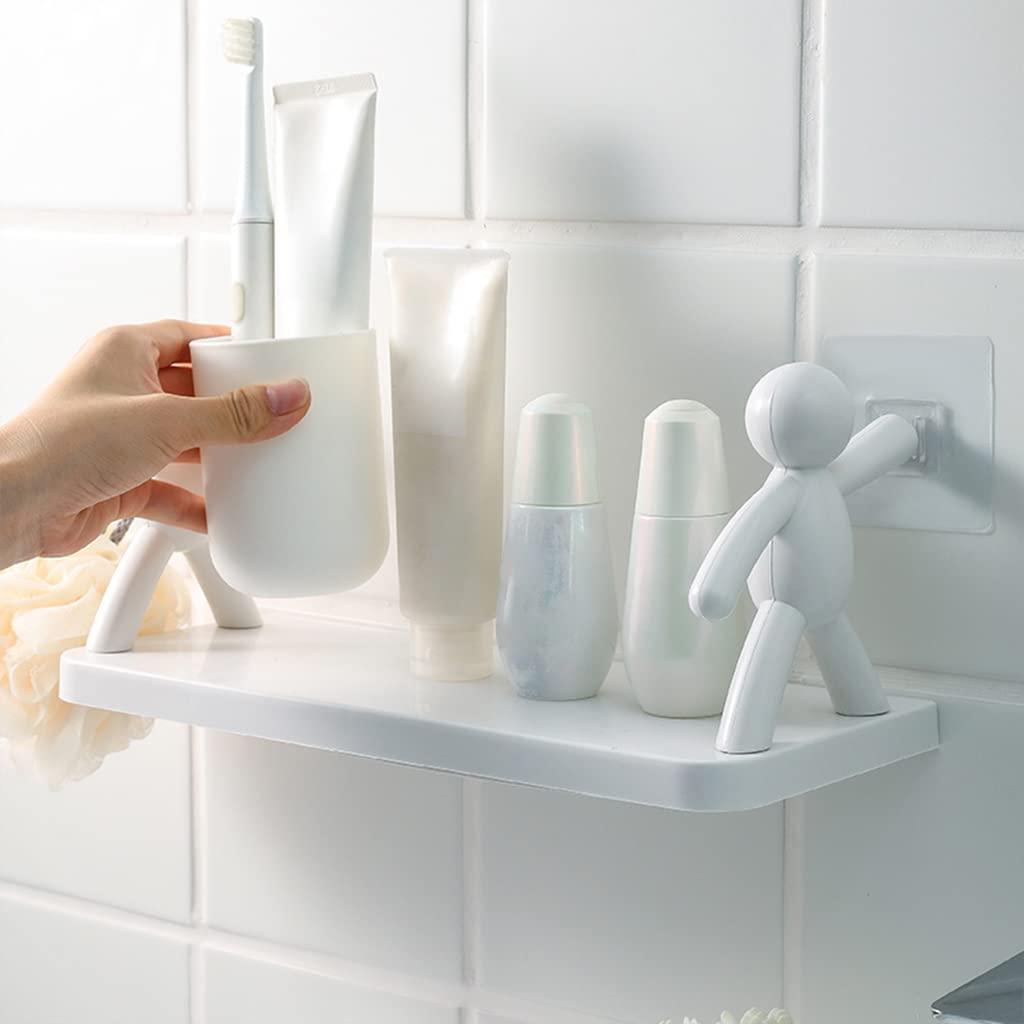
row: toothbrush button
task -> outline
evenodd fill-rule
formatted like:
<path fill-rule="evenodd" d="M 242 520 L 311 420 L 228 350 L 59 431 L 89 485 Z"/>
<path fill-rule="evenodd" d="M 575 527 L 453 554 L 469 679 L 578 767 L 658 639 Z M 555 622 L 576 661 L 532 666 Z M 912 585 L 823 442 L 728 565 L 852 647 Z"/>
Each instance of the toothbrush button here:
<path fill-rule="evenodd" d="M 241 322 L 245 314 L 245 286 L 240 282 L 234 282 L 232 288 L 232 313 L 231 318 L 233 322 L 237 323 Z"/>

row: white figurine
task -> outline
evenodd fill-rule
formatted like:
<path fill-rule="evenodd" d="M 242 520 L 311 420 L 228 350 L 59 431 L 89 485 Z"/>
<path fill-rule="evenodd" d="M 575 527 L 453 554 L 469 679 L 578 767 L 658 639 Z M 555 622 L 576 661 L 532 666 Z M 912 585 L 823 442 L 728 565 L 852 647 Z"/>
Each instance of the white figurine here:
<path fill-rule="evenodd" d="M 805 629 L 837 714 L 853 716 L 883 715 L 889 706 L 874 667 L 845 614 L 853 576 L 853 540 L 845 496 L 910 459 L 918 449 L 917 431 L 906 419 L 892 414 L 877 418 L 852 438 L 853 399 L 842 381 L 824 367 L 797 362 L 774 369 L 756 383 L 744 413 L 747 432 L 754 449 L 774 467 L 763 486 L 737 512 L 713 544 L 690 589 L 691 610 L 708 619 L 723 619 L 736 606 L 745 578 L 757 610 L 734 673 L 715 745 L 724 753 L 751 753 L 769 749 L 798 643 Z"/>

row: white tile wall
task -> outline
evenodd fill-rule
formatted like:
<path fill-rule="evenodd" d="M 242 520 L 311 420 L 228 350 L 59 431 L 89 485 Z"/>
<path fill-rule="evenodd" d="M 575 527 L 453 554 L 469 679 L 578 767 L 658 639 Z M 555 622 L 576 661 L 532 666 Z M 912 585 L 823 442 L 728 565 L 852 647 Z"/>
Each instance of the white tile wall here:
<path fill-rule="evenodd" d="M 1024 91 L 1024 70 L 1017 43 L 1024 29 L 1024 7 L 1010 0 L 827 0 L 825 18 L 823 218 L 829 224 L 937 227 L 1021 228 L 1024 224 L 1024 194 L 1019 186 L 1024 154 L 1024 135 L 1019 122 L 1019 99 Z"/>
<path fill-rule="evenodd" d="M 832 335 L 866 333 L 981 335 L 991 337 L 995 348 L 995 532 L 985 536 L 882 530 L 857 530 L 857 569 L 852 615 L 876 662 L 946 672 L 1024 680 L 1024 638 L 1016 624 L 1017 585 L 1024 568 L 1024 448 L 1017 441 L 1024 433 L 1024 414 L 1013 396 L 1024 375 L 1024 306 L 1024 262 L 1017 260 L 912 259 L 859 256 L 831 256 L 820 259 L 815 271 L 815 340 Z"/>
<path fill-rule="evenodd" d="M 130 0 L 115 0 L 86 4 L 73 0 L 35 0 L 17 7 L 0 38 L 0 92 L 4 97 L 4 158 L 0 163 L 0 206 L 46 209 L 181 210 L 186 204 L 185 101 L 185 0 L 151 0 L 143 5 Z"/>
<path fill-rule="evenodd" d="M 244 11 L 263 20 L 267 83 L 273 84 L 372 71 L 378 82 L 376 169 L 376 206 L 379 213 L 400 216 L 462 217 L 465 209 L 466 119 L 465 58 L 466 54 L 465 0 L 377 0 L 362 4 L 323 3 L 318 0 L 253 0 Z M 238 15 L 238 7 L 227 0 L 200 0 L 198 7 L 199 99 L 198 103 L 199 201 L 201 209 L 229 209 L 234 199 L 240 114 L 238 70 L 221 56 L 220 27 L 225 17 Z"/>
<path fill-rule="evenodd" d="M 215 927 L 333 953 L 354 961 L 452 981 L 461 977 L 461 783 L 452 777 L 311 750 L 215 733 L 204 733 L 207 761 L 205 796 L 209 819 L 204 840 L 208 874 L 208 918 Z"/>
<path fill-rule="evenodd" d="M 436 0 L 341 4 L 339 0 L 256 0 L 267 29 L 271 81 L 372 69 L 380 81 L 377 244 L 488 244 L 510 249 L 509 450 L 520 403 L 545 390 L 568 389 L 593 405 L 621 575 L 643 415 L 666 397 L 695 395 L 723 413 L 736 501 L 764 475 L 740 428 L 744 394 L 759 373 L 839 331 L 990 334 L 996 346 L 996 532 L 986 538 L 861 530 L 854 615 L 879 661 L 1022 681 L 1014 586 L 1021 573 L 1021 421 L 1013 401 L 1022 368 L 1020 192 L 1021 7 L 1007 0 L 717 0 Z M 1014 684 L 948 679 L 943 753 L 794 803 L 781 807 L 738 818 L 694 817 L 476 783 L 215 735 L 190 763 L 181 729 L 164 729 L 62 794 L 4 779 L 0 793 L 0 1022 L 18 1024 L 264 1020 L 476 1021 L 480 1024 L 644 1024 L 793 999 L 800 1024 L 922 1021 L 933 997 L 1016 950 L 1021 899 Z M 182 314 L 224 319 L 228 215 L 236 157 L 237 83 L 216 42 L 224 0 L 87 3 L 41 0 L 17 6 L 17 29 L 0 40 L 8 145 L 0 171 L 0 418 L 21 407 L 93 330 L 112 322 Z M 359 593 L 307 603 L 318 612 L 395 620 L 394 559 Z M 377 265 L 373 320 L 387 333 L 387 291 Z"/>
<path fill-rule="evenodd" d="M 86 917 L 55 912 L 0 897 L 0 1020 L 10 1024 L 138 1024 L 189 1024 L 188 943 L 111 925 Z"/>
<path fill-rule="evenodd" d="M 705 1020 L 721 1009 L 722 994 L 733 993 L 748 1005 L 776 1005 L 781 997 L 782 915 L 782 807 L 744 814 L 689 815 L 501 784 L 486 784 L 483 791 L 481 857 L 481 978 L 487 987 L 638 1024 L 691 1014 Z"/>
<path fill-rule="evenodd" d="M 802 855 L 805 868 L 802 887 L 801 1021 L 835 1024 L 895 1024 L 928 1020 L 927 1007 L 940 996 L 1022 950 L 1020 922 L 1024 913 L 1024 886 L 1020 885 L 1024 828 L 1020 812 L 1020 781 L 1024 774 L 1024 708 L 1018 704 L 946 699 L 941 702 L 942 748 L 937 753 L 802 798 Z"/>
<path fill-rule="evenodd" d="M 339 1024 L 343 1022 L 357 1024 L 460 1024 L 458 1007 L 436 1005 L 384 991 L 376 991 L 311 971 L 294 969 L 214 950 L 206 953 L 205 1024 L 286 1024 Z"/>
<path fill-rule="evenodd" d="M 794 223 L 797 212 L 800 59 L 800 4 L 795 0 L 731 0 L 726 4 L 687 0 L 610 0 L 597 4 L 584 0 L 488 0 L 487 15 L 486 80 L 486 213 L 491 217 L 530 219 Z"/>
<path fill-rule="evenodd" d="M 185 246 L 182 238 L 154 236 L 138 238 L 23 230 L 0 232 L 0 350 L 5 354 L 4 371 L 0 376 L 0 418 L 6 418 L 30 401 L 69 357 L 98 329 L 112 324 L 181 316 L 185 311 Z"/>
<path fill-rule="evenodd" d="M 38 781 L 22 779 L 9 768 L 0 778 L 0 877 L 18 882 L 188 923 L 191 915 L 191 842 L 188 729 L 169 723 L 158 723 L 150 737 L 112 758 L 103 770 L 76 784 L 52 792 Z"/>

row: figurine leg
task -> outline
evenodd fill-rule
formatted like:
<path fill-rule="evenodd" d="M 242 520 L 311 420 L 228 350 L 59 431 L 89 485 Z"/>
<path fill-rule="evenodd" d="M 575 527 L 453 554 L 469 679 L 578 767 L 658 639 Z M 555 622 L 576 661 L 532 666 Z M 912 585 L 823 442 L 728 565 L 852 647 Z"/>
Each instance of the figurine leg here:
<path fill-rule="evenodd" d="M 102 653 L 113 653 L 131 650 L 154 591 L 168 561 L 175 549 L 175 542 L 165 530 L 147 523 L 136 535 L 119 561 L 102 599 L 85 644 L 89 650 Z"/>
<path fill-rule="evenodd" d="M 238 629 L 253 628 L 263 625 L 260 613 L 253 599 L 229 586 L 215 569 L 210 556 L 208 544 L 204 542 L 186 551 L 186 557 L 209 605 L 218 627 Z"/>
<path fill-rule="evenodd" d="M 871 716 L 887 713 L 889 704 L 877 674 L 859 638 L 844 614 L 831 622 L 808 632 L 808 637 L 837 714 L 849 716 Z"/>
<path fill-rule="evenodd" d="M 719 751 L 736 754 L 760 752 L 770 748 L 785 687 L 788 681 L 797 647 L 806 623 L 804 616 L 790 605 L 777 601 L 767 601 L 759 606 L 736 666 L 717 737 L 716 746 Z"/>

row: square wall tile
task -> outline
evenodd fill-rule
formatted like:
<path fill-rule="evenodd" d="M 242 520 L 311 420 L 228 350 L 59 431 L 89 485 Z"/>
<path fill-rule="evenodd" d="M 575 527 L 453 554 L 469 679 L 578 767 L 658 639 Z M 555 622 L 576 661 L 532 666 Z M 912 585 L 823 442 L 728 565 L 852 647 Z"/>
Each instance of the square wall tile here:
<path fill-rule="evenodd" d="M 42 909 L 0 897 L 0 1019 L 9 1024 L 54 1024 L 72 1021 L 85 1024 L 189 1024 L 188 944 L 107 924 L 95 919 Z"/>
<path fill-rule="evenodd" d="M 623 591 L 644 417 L 662 402 L 675 398 L 694 398 L 708 405 L 721 416 L 734 507 L 761 484 L 769 469 L 749 445 L 743 426 L 743 412 L 750 389 L 767 370 L 793 358 L 794 260 L 789 257 L 733 255 L 633 248 L 514 246 L 510 271 L 506 455 L 506 479 L 510 481 L 520 410 L 528 401 L 547 392 L 565 392 L 592 407 L 597 437 L 600 483 L 607 506 L 620 599 Z"/>
<path fill-rule="evenodd" d="M 272 136 L 272 85 L 372 71 L 378 84 L 375 196 L 377 213 L 399 216 L 463 217 L 465 210 L 466 116 L 465 86 L 466 44 L 465 0 L 380 0 L 360 5 L 323 3 L 318 0 L 254 0 L 244 11 L 263 20 L 266 67 L 268 128 Z M 200 0 L 198 5 L 199 133 L 198 146 L 200 207 L 205 210 L 231 209 L 237 177 L 241 114 L 240 70 L 223 59 L 220 38 L 222 20 L 239 12 L 228 0 Z"/>
<path fill-rule="evenodd" d="M 23 778 L 8 765 L 0 776 L 0 820 L 4 825 L 0 844 L 0 878 L 187 923 L 191 912 L 191 847 L 189 738 L 186 726 L 158 722 L 150 736 L 109 757 L 97 773 L 52 792 L 43 782 Z"/>
<path fill-rule="evenodd" d="M 799 0 L 731 0 L 711 4 L 696 0 L 529 0 L 489 0 L 486 13 L 486 213 L 493 218 L 791 224 L 797 219 L 801 16 Z"/>
<path fill-rule="evenodd" d="M 4 95 L 4 158 L 0 163 L 0 206 L 44 209 L 181 210 L 186 207 L 185 50 L 185 0 L 106 0 L 102 3 L 82 3 L 77 0 L 34 0 L 17 11 L 16 22 L 0 35 L 0 94 Z"/>
<path fill-rule="evenodd" d="M 12 231 L 0 233 L 0 307 L 5 312 L 0 329 L 0 348 L 6 355 L 4 371 L 0 378 L 0 422 L 25 407 L 94 332 L 109 325 L 184 315 L 185 309 L 185 245 L 183 239 L 164 237 L 139 238 Z"/>
<path fill-rule="evenodd" d="M 800 992 L 799 1020 L 835 1024 L 926 1022 L 933 1000 L 1020 951 L 1024 896 L 1021 880 L 1024 821 L 1020 813 L 1020 780 L 1024 774 L 1024 706 L 1004 703 L 945 699 L 940 699 L 941 746 L 938 751 L 811 794 L 799 801 L 803 874 L 801 962 L 793 977 Z"/>
<path fill-rule="evenodd" d="M 484 987 L 636 1024 L 692 1015 L 712 1021 L 723 1006 L 779 1005 L 782 980 L 782 876 L 783 830 L 781 806 L 739 814 L 689 814 L 501 784 L 486 784 L 483 789 L 481 875 L 481 976 Z"/>
<path fill-rule="evenodd" d="M 1024 64 L 1020 59 L 1019 41 L 1024 31 L 1024 7 L 1010 0 L 827 0 L 825 12 L 823 116 L 823 220 L 827 224 L 975 228 L 1020 228 L 1024 223 L 1024 191 L 1019 187 L 1024 160 L 1024 130 L 1017 101 L 1024 91 Z"/>
<path fill-rule="evenodd" d="M 218 928 L 332 953 L 353 961 L 445 981 L 461 978 L 462 890 L 461 782 L 459 778 L 315 750 L 216 733 L 204 733 L 206 768 L 203 779 L 208 811 L 206 838 L 209 923 Z"/>
<path fill-rule="evenodd" d="M 1024 571 L 1024 451 L 1019 441 L 1024 432 L 1024 410 L 1014 398 L 1024 377 L 1024 306 L 1024 261 L 1005 260 L 821 256 L 815 266 L 815 341 L 831 336 L 866 334 L 959 335 L 990 337 L 994 345 L 995 413 L 993 492 L 995 531 L 987 536 L 903 530 L 861 529 L 856 531 L 855 584 L 850 614 L 876 663 L 958 674 L 1024 680 L 1024 636 L 1018 626 L 1019 581 Z"/>
<path fill-rule="evenodd" d="M 338 1024 L 349 1021 L 370 1024 L 459 1024 L 459 1008 L 438 1006 L 388 992 L 367 989 L 333 977 L 213 950 L 206 952 L 205 1024 L 285 1024 Z"/>

